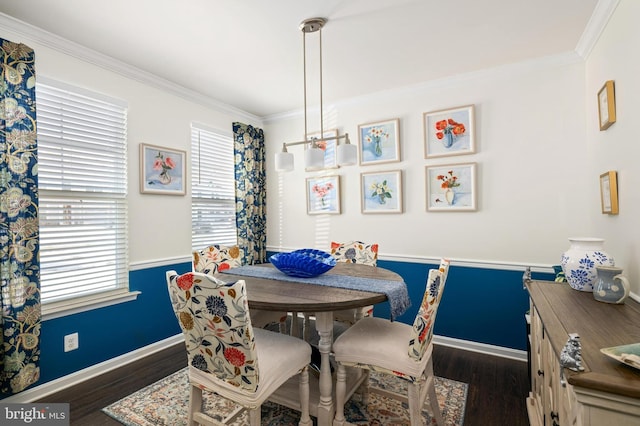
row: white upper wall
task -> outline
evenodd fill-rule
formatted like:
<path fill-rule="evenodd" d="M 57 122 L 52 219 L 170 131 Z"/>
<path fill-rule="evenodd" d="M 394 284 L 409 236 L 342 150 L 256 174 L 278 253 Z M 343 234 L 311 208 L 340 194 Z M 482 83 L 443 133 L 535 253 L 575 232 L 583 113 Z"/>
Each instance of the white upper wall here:
<path fill-rule="evenodd" d="M 560 255 L 568 246 L 567 237 L 590 234 L 589 216 L 577 213 L 599 208 L 599 200 L 592 199 L 584 183 L 588 178 L 584 104 L 584 62 L 571 55 L 503 68 L 433 83 L 401 92 L 372 95 L 345 105 L 326 108 L 324 129 L 337 127 L 357 141 L 358 124 L 394 118 L 400 118 L 401 162 L 375 166 L 353 166 L 325 171 L 340 175 L 342 196 L 342 215 L 306 215 L 305 178 L 323 174 L 304 172 L 302 147 L 289 148 L 296 158 L 296 168 L 292 173 L 278 175 L 274 170 L 273 157 L 282 142 L 300 140 L 304 132 L 302 118 L 273 121 L 266 124 L 268 163 L 268 245 L 274 249 L 309 247 L 327 249 L 332 240 L 343 241 L 354 239 L 379 243 L 381 256 L 436 259 L 442 256 L 457 260 L 538 265 L 560 264 Z M 475 104 L 477 154 L 424 159 L 423 112 Z M 474 212 L 427 212 L 425 205 L 425 165 L 477 162 L 478 211 Z M 404 214 L 361 214 L 360 173 L 379 170 L 403 170 Z M 310 131 L 319 129 L 319 118 L 310 119 Z"/>
<path fill-rule="evenodd" d="M 588 198 L 599 201 L 598 175 L 614 169 L 618 175 L 619 215 L 614 216 L 602 214 L 598 208 L 590 208 L 589 213 L 593 226 L 593 236 L 604 237 L 606 251 L 615 258 L 617 266 L 624 268 L 624 273 L 630 279 L 633 293 L 640 294 L 640 228 L 638 221 L 640 214 L 640 200 L 638 189 L 640 185 L 640 168 L 637 163 L 640 158 L 640 148 L 636 115 L 640 113 L 640 56 L 637 48 L 640 44 L 640 28 L 637 23 L 640 18 L 640 3 L 636 0 L 621 0 L 594 48 L 586 60 L 586 95 L 585 112 L 588 119 L 587 138 L 584 144 L 588 151 L 589 175 Z M 616 122 L 605 131 L 600 131 L 598 124 L 597 94 L 607 80 L 615 80 Z"/>
<path fill-rule="evenodd" d="M 36 78 L 42 76 L 125 100 L 128 104 L 128 173 L 129 255 L 130 263 L 180 258 L 189 260 L 191 253 L 191 209 L 190 182 L 187 182 L 187 194 L 183 196 L 174 196 L 150 194 L 141 194 L 139 190 L 139 145 L 143 143 L 169 147 L 190 152 L 191 140 L 191 122 L 197 122 L 231 134 L 233 121 L 239 121 L 260 126 L 260 122 L 253 121 L 232 112 L 224 113 L 218 108 L 208 107 L 175 94 L 124 76 L 70 55 L 64 54 L 33 38 L 0 27 L 0 37 L 11 41 L 24 43 L 34 49 L 36 61 Z M 187 157 L 187 167 L 191 163 Z"/>

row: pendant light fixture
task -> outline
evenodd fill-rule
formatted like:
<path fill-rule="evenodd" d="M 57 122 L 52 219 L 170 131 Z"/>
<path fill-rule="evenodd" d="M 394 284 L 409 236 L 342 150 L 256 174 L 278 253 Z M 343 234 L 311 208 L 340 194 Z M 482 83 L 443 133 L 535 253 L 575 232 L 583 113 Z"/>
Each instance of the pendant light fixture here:
<path fill-rule="evenodd" d="M 315 137 L 309 138 L 307 126 L 307 102 L 306 49 L 306 34 L 315 32 L 319 32 L 319 45 L 320 59 L 319 63 L 320 71 L 319 75 L 320 105 L 320 137 L 325 141 L 336 140 L 336 156 L 337 164 L 341 166 L 352 165 L 356 163 L 357 159 L 357 150 L 356 146 L 350 143 L 348 133 L 341 135 L 328 137 L 324 138 L 323 115 L 322 67 L 322 28 L 327 23 L 327 18 L 311 18 L 303 21 L 299 27 L 303 34 L 303 56 L 304 78 L 304 122 L 305 138 L 303 141 L 284 143 L 281 152 L 276 153 L 275 160 L 275 169 L 279 172 L 292 171 L 294 167 L 294 158 L 293 154 L 287 151 L 287 147 L 297 145 L 306 145 L 305 156 L 305 168 L 308 170 L 316 170 L 324 168 L 324 152 L 318 145 L 319 140 Z M 344 139 L 344 144 L 340 144 L 341 139 Z"/>

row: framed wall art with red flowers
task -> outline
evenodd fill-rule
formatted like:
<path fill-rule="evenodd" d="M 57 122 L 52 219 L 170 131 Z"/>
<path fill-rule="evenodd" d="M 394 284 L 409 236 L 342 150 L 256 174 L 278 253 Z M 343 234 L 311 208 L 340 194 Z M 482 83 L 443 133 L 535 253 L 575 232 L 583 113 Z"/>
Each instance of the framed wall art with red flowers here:
<path fill-rule="evenodd" d="M 460 107 L 423 113 L 423 122 L 425 153 L 425 158 L 440 157 L 455 155 L 471 154 L 475 153 L 474 108 L 473 104 Z"/>
<path fill-rule="evenodd" d="M 326 176 L 307 178 L 306 181 L 307 214 L 311 215 L 316 214 L 340 214 L 340 182 L 338 174 L 330 176 Z"/>
<path fill-rule="evenodd" d="M 461 163 L 457 164 L 449 164 L 433 166 L 426 166 L 425 174 L 426 180 L 426 209 L 429 211 L 476 211 L 477 207 L 476 180 L 476 163 Z"/>
<path fill-rule="evenodd" d="M 145 144 L 140 144 L 140 192 L 150 194 L 185 195 L 186 163 L 186 151 L 178 150 Z"/>

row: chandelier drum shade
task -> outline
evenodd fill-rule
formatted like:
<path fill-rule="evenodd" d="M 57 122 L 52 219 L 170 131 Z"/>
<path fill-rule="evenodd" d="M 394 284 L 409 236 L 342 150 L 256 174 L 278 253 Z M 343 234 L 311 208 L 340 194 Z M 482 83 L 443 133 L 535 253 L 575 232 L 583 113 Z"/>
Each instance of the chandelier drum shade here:
<path fill-rule="evenodd" d="M 356 164 L 357 160 L 357 150 L 356 146 L 350 143 L 348 133 L 329 137 L 324 137 L 323 118 L 322 65 L 322 29 L 327 22 L 327 18 L 311 18 L 303 21 L 299 27 L 303 35 L 303 57 L 304 79 L 304 127 L 305 139 L 301 141 L 295 142 L 283 143 L 283 147 L 281 152 L 276 153 L 275 158 L 275 167 L 276 171 L 281 172 L 292 171 L 294 168 L 294 157 L 292 153 L 288 152 L 287 147 L 298 145 L 305 145 L 305 168 L 308 170 L 318 170 L 324 168 L 324 152 L 318 145 L 319 140 L 315 137 L 308 138 L 307 117 L 307 94 L 306 37 L 308 33 L 318 32 L 319 48 L 319 66 L 320 70 L 319 75 L 320 107 L 320 135 L 324 141 L 336 140 L 336 161 L 339 166 L 343 166 Z M 341 145 L 340 140 L 344 140 Z"/>

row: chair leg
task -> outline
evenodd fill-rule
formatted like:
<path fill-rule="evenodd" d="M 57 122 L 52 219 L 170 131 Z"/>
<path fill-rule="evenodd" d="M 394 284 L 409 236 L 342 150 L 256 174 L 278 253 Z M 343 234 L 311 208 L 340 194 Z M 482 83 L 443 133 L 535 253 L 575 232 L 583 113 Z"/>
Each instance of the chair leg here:
<path fill-rule="evenodd" d="M 423 426 L 422 415 L 421 416 L 422 402 L 420 396 L 420 386 L 416 383 L 408 383 L 408 399 L 410 422 L 410 426 Z"/>
<path fill-rule="evenodd" d="M 432 375 L 429 380 L 428 379 L 426 384 L 427 388 L 427 393 L 430 403 L 431 410 L 433 415 L 436 419 L 437 425 L 443 426 L 445 424 L 444 421 L 437 398 L 435 387 L 435 379 Z"/>
<path fill-rule="evenodd" d="M 298 317 L 298 313 L 296 312 L 292 312 L 291 315 L 291 320 L 289 334 L 292 336 L 297 337 L 301 337 L 299 333 Z"/>
<path fill-rule="evenodd" d="M 286 315 L 279 323 L 279 333 L 283 334 L 287 334 L 286 326 L 286 322 L 287 318 Z"/>
<path fill-rule="evenodd" d="M 336 408 L 333 426 L 341 426 L 345 425 L 344 409 L 346 393 L 346 369 L 344 365 L 338 363 L 338 367 L 336 381 Z"/>
<path fill-rule="evenodd" d="M 303 340 L 307 342 L 309 342 L 311 337 L 311 327 L 310 314 L 306 313 L 304 313 L 303 334 Z"/>
<path fill-rule="evenodd" d="M 188 426 L 194 426 L 197 424 L 194 420 L 194 413 L 202 411 L 202 401 L 203 403 L 202 394 L 202 389 L 191 383 L 190 390 L 189 408 L 188 419 Z"/>
<path fill-rule="evenodd" d="M 299 426 L 311 426 L 312 423 L 309 412 L 309 392 L 310 394 L 309 384 L 308 367 L 305 366 L 300 373 L 299 385 L 299 389 L 301 408 L 301 417 L 299 422 Z"/>
<path fill-rule="evenodd" d="M 368 404 L 369 393 L 369 380 L 370 370 L 366 369 L 362 369 L 362 373 L 365 377 L 362 382 L 358 389 L 359 394 L 360 393 L 361 397 L 361 401 L 364 405 Z"/>
<path fill-rule="evenodd" d="M 258 407 L 248 410 L 249 416 L 249 422 L 250 426 L 260 426 L 261 422 L 261 408 L 259 405 Z"/>

